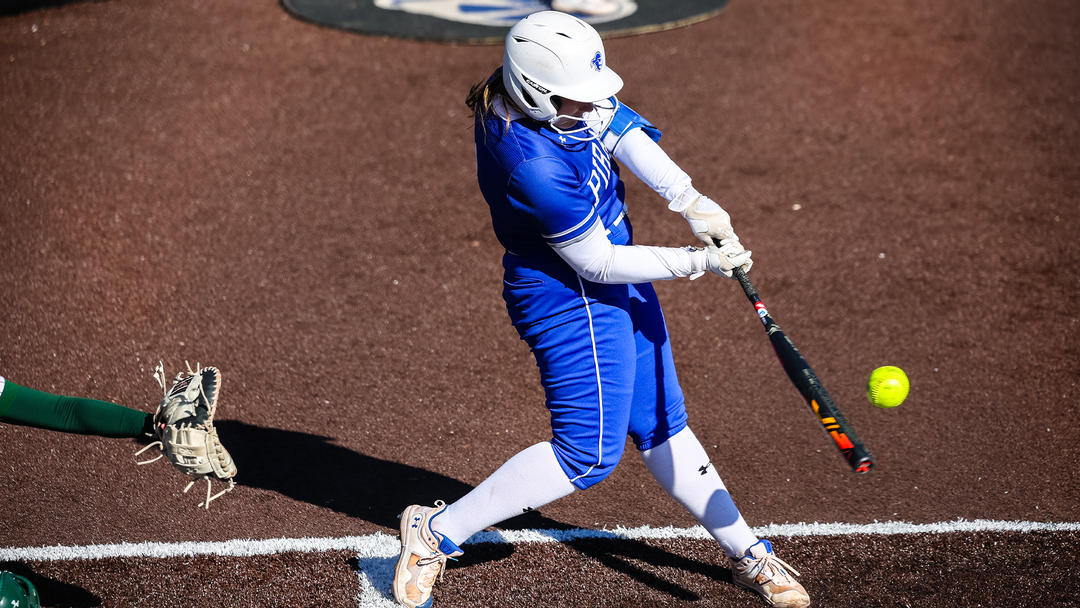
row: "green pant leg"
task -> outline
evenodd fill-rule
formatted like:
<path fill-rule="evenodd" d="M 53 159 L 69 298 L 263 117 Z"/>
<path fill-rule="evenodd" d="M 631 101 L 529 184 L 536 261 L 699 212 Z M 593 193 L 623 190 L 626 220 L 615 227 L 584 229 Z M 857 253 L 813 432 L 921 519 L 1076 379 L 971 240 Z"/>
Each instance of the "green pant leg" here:
<path fill-rule="evenodd" d="M 83 398 L 60 396 L 13 384 L 9 379 L 4 386 L 0 401 L 10 403 L 8 411 L 0 416 L 0 421 L 15 424 L 69 433 L 118 438 L 137 438 L 153 432 L 153 415 L 145 412 L 109 402 Z"/>

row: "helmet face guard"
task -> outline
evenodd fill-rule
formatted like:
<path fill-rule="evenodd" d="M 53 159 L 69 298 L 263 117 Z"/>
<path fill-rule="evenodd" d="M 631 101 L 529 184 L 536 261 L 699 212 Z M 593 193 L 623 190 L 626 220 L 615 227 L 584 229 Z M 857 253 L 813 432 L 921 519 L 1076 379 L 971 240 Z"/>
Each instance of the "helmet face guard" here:
<path fill-rule="evenodd" d="M 613 96 L 611 98 L 595 102 L 593 111 L 587 113 L 581 117 L 559 114 L 549 120 L 549 126 L 558 133 L 577 141 L 590 141 L 599 137 L 605 130 L 618 109 L 620 104 L 617 98 Z M 566 118 L 576 121 L 574 127 L 567 129 L 560 128 L 557 124 Z"/>
<path fill-rule="evenodd" d="M 623 85 L 622 79 L 606 65 L 606 56 L 601 38 L 594 28 L 585 22 L 568 14 L 554 11 L 545 11 L 529 15 L 513 26 L 506 37 L 503 65 L 503 79 L 506 90 L 516 104 L 532 119 L 550 124 L 568 117 L 559 115 L 556 98 L 596 104 L 600 115 L 605 115 L 603 101 L 613 98 Z M 556 128 L 561 133 L 576 133 L 591 127 L 587 126 L 564 132 Z M 581 117 L 569 117 L 581 121 Z"/>

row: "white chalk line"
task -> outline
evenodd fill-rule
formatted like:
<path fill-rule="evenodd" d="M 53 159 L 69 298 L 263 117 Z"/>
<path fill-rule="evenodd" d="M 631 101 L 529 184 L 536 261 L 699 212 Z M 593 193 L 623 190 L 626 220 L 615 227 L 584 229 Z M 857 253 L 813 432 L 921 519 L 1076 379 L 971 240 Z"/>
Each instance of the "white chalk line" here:
<path fill-rule="evenodd" d="M 380 532 L 371 535 L 334 538 L 294 538 L 166 543 L 152 542 L 73 546 L 23 547 L 0 548 L 0 561 L 59 561 L 133 557 L 163 558 L 205 555 L 244 557 L 292 552 L 353 551 L 357 554 L 361 590 L 358 608 L 391 608 L 395 606 L 390 593 L 394 568 L 400 547 L 397 537 Z M 1061 523 L 959 519 L 955 521 L 924 524 L 897 522 L 875 522 L 871 524 L 819 523 L 773 524 L 752 529 L 755 535 L 762 538 L 824 536 L 967 533 L 978 532 L 1031 532 L 1040 531 L 1061 532 L 1080 531 L 1080 523 Z M 654 539 L 679 539 L 708 540 L 712 537 L 700 526 L 687 528 L 642 526 L 637 528 L 550 530 L 503 530 L 479 532 L 462 545 L 490 543 L 515 544 L 566 542 L 581 539 L 645 540 Z"/>

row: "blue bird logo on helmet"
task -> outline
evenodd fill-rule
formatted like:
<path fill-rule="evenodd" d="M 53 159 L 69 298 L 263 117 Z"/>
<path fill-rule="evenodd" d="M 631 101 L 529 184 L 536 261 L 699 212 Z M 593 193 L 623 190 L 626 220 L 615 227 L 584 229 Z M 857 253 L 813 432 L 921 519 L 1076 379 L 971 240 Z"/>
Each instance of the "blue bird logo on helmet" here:
<path fill-rule="evenodd" d="M 603 65 L 603 57 L 600 51 L 597 51 L 593 57 L 590 63 L 594 69 L 598 72 L 602 71 Z"/>

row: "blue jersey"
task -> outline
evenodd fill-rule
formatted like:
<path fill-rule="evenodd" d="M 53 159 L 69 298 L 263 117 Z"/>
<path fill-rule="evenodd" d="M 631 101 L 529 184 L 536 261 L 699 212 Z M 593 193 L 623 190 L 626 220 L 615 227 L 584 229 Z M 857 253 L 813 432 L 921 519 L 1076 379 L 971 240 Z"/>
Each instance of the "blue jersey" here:
<path fill-rule="evenodd" d="M 538 122 L 527 119 L 508 121 L 491 112 L 485 119 L 478 119 L 475 131 L 479 186 L 490 207 L 494 230 L 499 241 L 508 252 L 524 258 L 557 258 L 550 245 L 570 241 L 584 234 L 598 218 L 608 229 L 620 220 L 624 210 L 624 189 L 617 166 L 599 140 L 583 142 L 561 135 Z"/>

